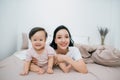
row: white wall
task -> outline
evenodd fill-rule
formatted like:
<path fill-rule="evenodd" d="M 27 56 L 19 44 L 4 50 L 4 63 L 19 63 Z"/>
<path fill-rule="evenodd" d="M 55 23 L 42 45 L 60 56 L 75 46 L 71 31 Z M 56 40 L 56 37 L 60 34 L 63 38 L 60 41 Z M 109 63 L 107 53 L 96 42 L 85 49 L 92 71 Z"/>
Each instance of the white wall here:
<path fill-rule="evenodd" d="M 9 56 L 14 53 L 17 48 L 17 44 L 16 46 L 17 40 L 17 33 L 16 18 L 16 4 L 15 4 L 16 2 L 12 0 L 11 1 L 5 0 L 0 0 L 0 60 L 1 60 L 7 57 L 8 56 Z"/>
<path fill-rule="evenodd" d="M 68 27 L 70 30 L 75 41 L 81 43 L 81 41 L 84 43 L 84 41 L 82 41 L 81 38 L 77 38 L 75 37 L 81 36 L 79 37 L 83 36 L 83 38 L 87 36 L 91 37 L 90 38 L 89 44 L 91 45 L 96 44 L 94 45 L 100 44 L 100 37 L 97 28 L 97 26 L 104 26 L 109 28 L 111 30 L 110 31 L 106 37 L 105 43 L 108 45 L 111 45 L 117 48 L 119 48 L 120 46 L 118 45 L 120 37 L 117 35 L 120 33 L 119 30 L 120 22 L 119 24 L 120 18 L 120 1 L 118 0 L 74 0 L 16 0 L 10 0 L 12 1 L 6 0 L 1 0 L 0 3 L 0 12 L 2 11 L 2 13 L 0 13 L 0 21 L 0 26 L 2 26 L 0 30 L 2 29 L 6 29 L 10 27 L 10 29 L 14 29 L 11 31 L 8 30 L 9 34 L 5 34 L 11 38 L 9 40 L 5 40 L 5 38 L 3 38 L 3 42 L 1 43 L 0 44 L 5 43 L 5 45 L 12 45 L 7 47 L 7 49 L 11 51 L 15 51 L 17 45 L 17 49 L 18 51 L 21 47 L 21 34 L 22 32 L 26 32 L 28 33 L 32 27 L 39 26 L 44 27 L 48 32 L 50 37 L 56 27 L 62 24 Z M 5 55 L 9 54 L 9 52 L 4 49 L 6 48 L 2 48 L 2 50 L 6 53 Z M 3 55 L 3 54 L 0 49 L 0 55 Z M 11 42 L 18 42 L 16 43 L 18 44 L 14 43 Z M 0 31 L 0 33 L 4 33 L 2 32 Z M 2 56 L 1 56 L 2 58 L 4 57 Z M 80 42 L 79 39 L 81 40 Z M 17 37 L 17 41 L 16 40 Z"/>
<path fill-rule="evenodd" d="M 119 37 L 120 31 L 120 0 L 114 0 L 116 1 L 113 0 L 112 3 L 112 13 L 111 11 L 112 15 L 111 26 L 111 33 L 115 33 L 110 35 L 113 36 L 111 38 L 112 40 L 111 41 L 115 47 L 119 49 L 120 51 L 120 35 Z"/>

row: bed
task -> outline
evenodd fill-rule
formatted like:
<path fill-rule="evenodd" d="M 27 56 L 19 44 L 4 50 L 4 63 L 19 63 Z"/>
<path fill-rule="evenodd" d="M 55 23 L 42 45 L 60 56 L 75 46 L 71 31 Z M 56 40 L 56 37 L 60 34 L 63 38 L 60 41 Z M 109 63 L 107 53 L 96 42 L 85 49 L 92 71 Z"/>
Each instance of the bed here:
<path fill-rule="evenodd" d="M 7 58 L 1 61 L 0 62 L 0 80 L 120 80 L 120 68 L 119 64 L 118 66 L 107 66 L 91 62 L 87 62 L 86 64 L 88 69 L 88 73 L 86 74 L 79 73 L 73 70 L 72 70 L 68 73 L 63 73 L 58 67 L 54 67 L 54 74 L 48 74 L 46 73 L 42 75 L 40 75 L 34 72 L 30 72 L 29 75 L 25 76 L 21 76 L 18 74 L 22 71 L 24 59 L 25 57 L 25 51 L 27 50 L 20 50 L 22 51 L 18 51 L 14 53 L 14 54 Z M 85 58 L 85 55 L 84 56 Z"/>
<path fill-rule="evenodd" d="M 30 72 L 27 76 L 22 76 L 18 74 L 22 71 L 23 67 L 23 65 L 26 53 L 26 48 L 28 48 L 28 38 L 27 40 L 26 34 L 22 34 L 23 40 L 22 50 L 17 51 L 12 55 L 1 61 L 0 62 L 0 80 L 120 80 L 120 51 L 112 47 L 100 46 L 92 46 L 80 44 L 75 44 L 75 46 L 79 49 L 86 64 L 87 65 L 88 73 L 86 74 L 79 73 L 73 70 L 72 69 L 69 73 L 65 73 L 61 71 L 58 67 L 54 67 L 54 74 L 48 74 L 46 73 L 42 75 L 40 75 L 34 72 Z M 26 40 L 27 42 L 25 42 Z"/>

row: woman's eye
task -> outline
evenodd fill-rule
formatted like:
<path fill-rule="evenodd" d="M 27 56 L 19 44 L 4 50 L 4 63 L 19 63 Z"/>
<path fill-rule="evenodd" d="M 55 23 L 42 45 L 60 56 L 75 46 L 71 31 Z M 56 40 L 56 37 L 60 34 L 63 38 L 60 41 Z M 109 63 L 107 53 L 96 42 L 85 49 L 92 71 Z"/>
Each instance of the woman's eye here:
<path fill-rule="evenodd" d="M 67 35 L 65 38 L 69 38 Z"/>
<path fill-rule="evenodd" d="M 61 37 L 58 37 L 59 40 Z"/>
<path fill-rule="evenodd" d="M 69 38 L 69 36 L 65 36 L 65 38 Z"/>

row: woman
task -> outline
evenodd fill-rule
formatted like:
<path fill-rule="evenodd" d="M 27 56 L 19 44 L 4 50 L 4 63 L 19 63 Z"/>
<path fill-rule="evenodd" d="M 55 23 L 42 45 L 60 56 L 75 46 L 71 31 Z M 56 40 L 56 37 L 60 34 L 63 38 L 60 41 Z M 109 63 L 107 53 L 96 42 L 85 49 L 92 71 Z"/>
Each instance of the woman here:
<path fill-rule="evenodd" d="M 74 43 L 71 37 L 71 35 L 69 31 L 65 26 L 61 25 L 62 26 L 59 26 L 55 29 L 52 42 L 52 43 L 49 45 L 55 49 L 57 55 L 56 56 L 55 61 L 59 66 L 63 72 L 69 72 L 71 68 L 72 68 L 81 73 L 85 73 L 89 72 L 87 70 L 86 64 L 85 64 L 79 51 L 78 48 L 74 47 L 73 46 Z"/>
<path fill-rule="evenodd" d="M 80 52 L 81 51 L 77 50 L 79 49 L 73 46 L 74 42 L 71 37 L 71 35 L 69 31 L 65 26 L 61 25 L 59 26 L 55 29 L 52 42 L 51 41 L 50 46 L 54 48 L 56 52 L 56 56 L 54 61 L 55 63 L 56 64 L 60 67 L 63 72 L 69 72 L 71 68 L 72 68 L 77 71 L 81 73 L 86 73 L 88 72 L 87 69 L 86 65 L 83 60 Z M 37 62 L 33 57 L 33 63 L 37 63 Z M 34 66 L 31 66 L 31 69 L 35 69 Z"/>

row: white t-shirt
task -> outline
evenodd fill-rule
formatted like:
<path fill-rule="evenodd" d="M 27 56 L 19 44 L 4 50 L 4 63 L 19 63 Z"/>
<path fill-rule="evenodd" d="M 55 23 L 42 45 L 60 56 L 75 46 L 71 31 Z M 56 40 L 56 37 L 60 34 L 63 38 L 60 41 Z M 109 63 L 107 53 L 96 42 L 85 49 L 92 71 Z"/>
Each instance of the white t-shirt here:
<path fill-rule="evenodd" d="M 76 61 L 82 59 L 81 53 L 80 52 L 78 48 L 76 47 L 69 47 L 69 50 L 66 55 L 70 56 L 72 59 Z"/>

